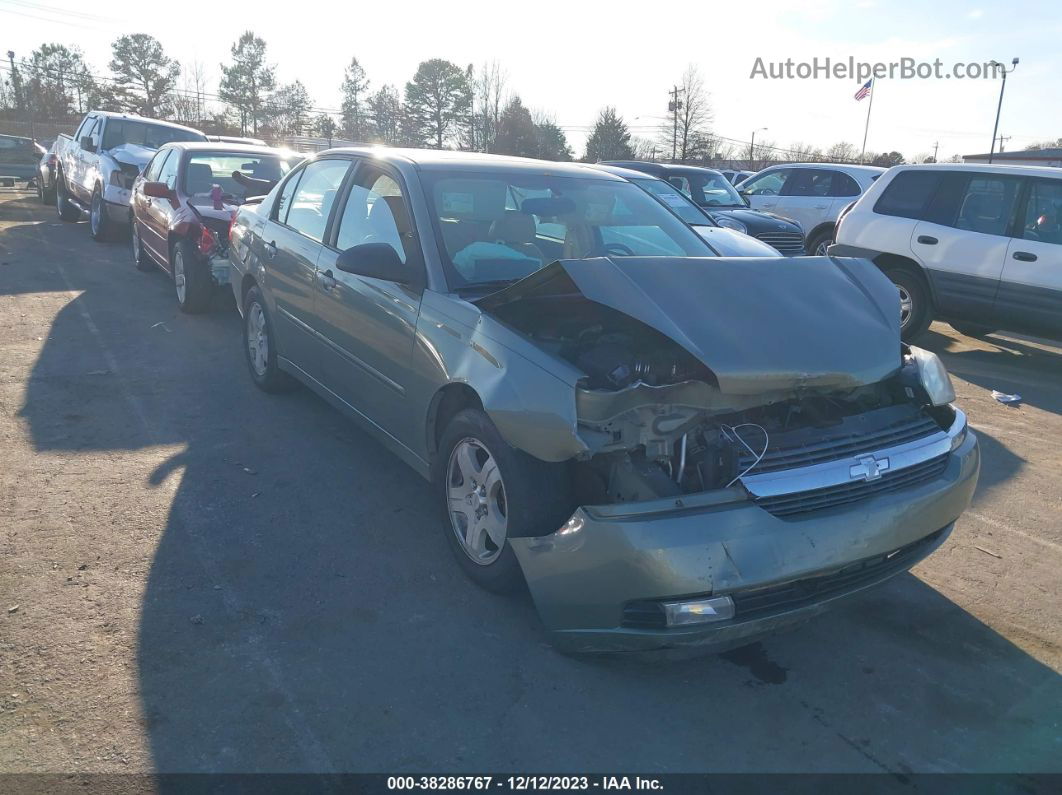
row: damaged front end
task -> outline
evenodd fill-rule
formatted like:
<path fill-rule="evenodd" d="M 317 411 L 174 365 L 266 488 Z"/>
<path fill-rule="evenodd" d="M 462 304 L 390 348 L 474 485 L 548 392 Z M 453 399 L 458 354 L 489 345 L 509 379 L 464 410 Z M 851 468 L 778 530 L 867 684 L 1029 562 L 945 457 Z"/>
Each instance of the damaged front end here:
<path fill-rule="evenodd" d="M 576 431 L 585 451 L 572 464 L 579 510 L 556 534 L 512 541 L 547 627 L 584 638 L 586 648 L 625 648 L 633 634 L 649 637 L 637 647 L 704 641 L 699 630 L 742 625 L 741 638 L 756 625 L 748 615 L 738 615 L 731 594 L 817 577 L 882 555 L 892 562 L 852 581 L 850 590 L 918 557 L 911 545 L 938 532 L 939 541 L 969 500 L 978 470 L 963 415 L 948 404 L 952 396 L 936 382 L 926 385 L 926 354 L 901 347 L 895 287 L 869 263 L 818 258 L 779 261 L 622 258 L 559 262 L 477 303 L 485 310 L 586 375 L 575 385 Z M 674 600 L 693 596 L 694 621 Z M 909 509 L 929 494 L 915 520 Z M 778 610 L 754 618 L 777 623 Z M 966 458 L 957 466 L 952 456 L 962 449 Z M 945 487 L 949 477 L 962 488 Z"/>

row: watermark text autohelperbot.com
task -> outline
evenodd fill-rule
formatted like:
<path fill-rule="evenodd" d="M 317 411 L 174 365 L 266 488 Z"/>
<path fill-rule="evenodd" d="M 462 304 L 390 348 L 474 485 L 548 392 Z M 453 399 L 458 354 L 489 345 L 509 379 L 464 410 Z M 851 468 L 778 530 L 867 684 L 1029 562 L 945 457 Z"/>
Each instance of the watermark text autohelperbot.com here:
<path fill-rule="evenodd" d="M 929 61 L 906 57 L 887 62 L 875 62 L 859 61 L 852 57 L 845 59 L 834 59 L 827 57 L 801 61 L 790 58 L 783 61 L 772 61 L 757 57 L 751 69 L 750 79 L 786 80 L 799 79 L 829 79 L 865 81 L 872 79 L 990 79 L 1002 76 L 1005 66 L 997 62 L 958 62 L 946 64 L 939 58 Z"/>

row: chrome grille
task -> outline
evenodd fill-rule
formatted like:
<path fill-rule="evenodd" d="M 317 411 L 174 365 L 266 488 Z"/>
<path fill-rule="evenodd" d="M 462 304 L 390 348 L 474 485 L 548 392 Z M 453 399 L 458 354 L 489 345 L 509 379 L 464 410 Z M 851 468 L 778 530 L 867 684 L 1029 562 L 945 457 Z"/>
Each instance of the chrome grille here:
<path fill-rule="evenodd" d="M 769 497 L 762 497 L 755 500 L 758 506 L 779 517 L 783 517 L 831 508 L 900 489 L 915 486 L 939 477 L 947 466 L 948 454 L 943 454 L 906 468 L 889 471 L 874 481 L 854 481 L 833 486 Z"/>
<path fill-rule="evenodd" d="M 903 407 L 888 407 L 847 418 L 832 431 L 815 428 L 771 434 L 769 447 L 763 458 L 748 474 L 758 474 L 817 464 L 875 451 L 920 439 L 943 430 L 925 411 Z M 746 453 L 739 458 L 739 471 L 745 471 L 756 458 Z M 755 433 L 750 435 L 750 445 L 757 453 L 762 442 Z"/>
<path fill-rule="evenodd" d="M 767 232 L 756 235 L 756 238 L 774 248 L 784 255 L 789 256 L 797 256 L 805 254 L 803 234 L 796 232 L 786 232 Z"/>

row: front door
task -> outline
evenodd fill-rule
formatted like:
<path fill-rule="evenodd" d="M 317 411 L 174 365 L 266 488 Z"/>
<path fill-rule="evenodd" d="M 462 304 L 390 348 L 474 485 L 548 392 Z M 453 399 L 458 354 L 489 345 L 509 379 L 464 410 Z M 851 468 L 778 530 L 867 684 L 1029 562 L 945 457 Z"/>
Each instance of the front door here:
<path fill-rule="evenodd" d="M 811 235 L 816 227 L 834 217 L 834 205 L 841 200 L 833 198 L 833 171 L 822 169 L 801 168 L 792 169 L 782 188 L 778 201 L 773 210 L 779 214 L 798 222 L 802 228 L 806 237 Z"/>
<path fill-rule="evenodd" d="M 262 230 L 260 256 L 266 269 L 267 287 L 275 303 L 274 319 L 278 353 L 308 374 L 320 380 L 320 360 L 316 338 L 315 306 L 317 262 L 337 193 L 351 165 L 348 159 L 324 159 L 314 161 L 294 172 L 281 189 L 269 220 Z"/>
<path fill-rule="evenodd" d="M 407 446 L 416 449 L 418 440 L 411 437 L 420 430 L 401 419 L 406 416 L 408 376 L 421 300 L 420 290 L 386 279 L 365 277 L 340 271 L 335 265 L 339 252 L 364 243 L 386 243 L 395 250 L 401 261 L 421 265 L 422 259 L 405 194 L 398 175 L 377 165 L 363 164 L 353 178 L 333 238 L 335 246 L 325 249 L 318 263 L 316 312 L 322 336 L 323 380 L 329 388 L 368 419 Z"/>
<path fill-rule="evenodd" d="M 1030 181 L 1015 236 L 1010 240 L 996 299 L 997 321 L 1001 327 L 1058 337 L 1062 332 L 1062 179 L 1036 179 Z"/>
<path fill-rule="evenodd" d="M 757 210 L 774 212 L 778 210 L 779 197 L 786 180 L 794 169 L 778 168 L 748 178 L 740 187 L 740 192 L 748 201 L 751 208 Z"/>
<path fill-rule="evenodd" d="M 171 217 L 175 211 L 173 199 L 141 196 L 143 210 L 141 217 L 141 243 L 150 250 L 155 259 L 169 272 L 171 268 L 169 260 L 169 230 Z M 168 154 L 161 163 L 161 167 L 155 170 L 153 160 L 151 168 L 154 172 L 154 180 L 166 184 L 171 190 L 175 190 L 182 153 L 178 150 L 167 150 Z"/>

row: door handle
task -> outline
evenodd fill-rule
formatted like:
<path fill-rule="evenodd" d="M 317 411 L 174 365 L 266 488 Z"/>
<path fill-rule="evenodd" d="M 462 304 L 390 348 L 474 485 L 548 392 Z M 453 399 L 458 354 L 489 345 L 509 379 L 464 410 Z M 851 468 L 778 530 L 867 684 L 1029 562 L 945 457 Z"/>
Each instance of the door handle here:
<path fill-rule="evenodd" d="M 828 205 L 817 205 L 813 208 L 819 210 L 824 210 L 828 208 Z"/>
<path fill-rule="evenodd" d="M 277 251 L 277 247 L 275 241 L 270 241 L 263 244 L 263 250 L 267 257 L 271 258 L 275 255 Z"/>
<path fill-rule="evenodd" d="M 334 277 L 333 273 L 330 269 L 322 272 L 318 271 L 316 274 L 316 278 L 318 283 L 324 291 L 329 291 L 338 285 L 338 283 Z"/>
<path fill-rule="evenodd" d="M 1013 259 L 1025 262 L 1033 262 L 1037 260 L 1037 255 L 1028 252 L 1020 251 L 1016 251 L 1013 255 Z"/>
<path fill-rule="evenodd" d="M 938 243 L 938 239 L 934 237 L 926 235 L 921 235 L 917 237 L 917 242 L 921 244 L 930 245 L 935 245 Z"/>

